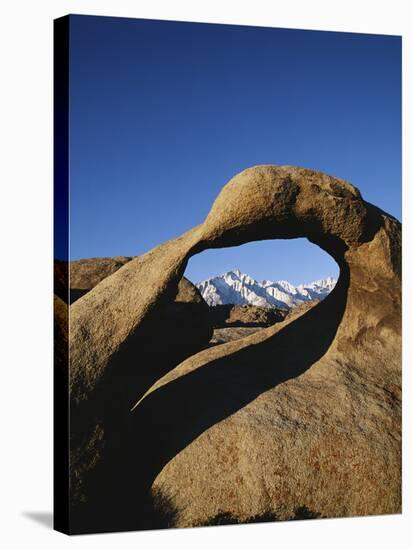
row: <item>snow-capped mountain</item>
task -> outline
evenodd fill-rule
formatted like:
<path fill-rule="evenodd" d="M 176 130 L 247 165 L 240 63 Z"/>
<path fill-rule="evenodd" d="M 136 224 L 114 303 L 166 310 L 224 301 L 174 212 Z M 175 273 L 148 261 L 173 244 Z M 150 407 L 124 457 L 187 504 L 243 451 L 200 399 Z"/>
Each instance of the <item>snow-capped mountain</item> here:
<path fill-rule="evenodd" d="M 226 304 L 253 305 L 261 307 L 267 307 L 291 308 L 308 301 L 315 299 L 323 299 L 329 294 L 336 284 L 336 279 L 330 277 L 307 284 L 295 286 L 286 281 L 257 281 L 239 271 L 235 270 L 206 280 L 196 284 L 206 302 L 211 306 Z"/>

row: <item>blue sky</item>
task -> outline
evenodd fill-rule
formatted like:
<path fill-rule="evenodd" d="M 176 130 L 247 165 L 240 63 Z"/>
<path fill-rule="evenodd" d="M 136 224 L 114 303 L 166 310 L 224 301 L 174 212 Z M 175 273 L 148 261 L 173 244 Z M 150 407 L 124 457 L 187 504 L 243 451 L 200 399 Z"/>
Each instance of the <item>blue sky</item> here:
<path fill-rule="evenodd" d="M 360 189 L 364 198 L 401 219 L 401 38 L 391 36 L 369 35 L 83 16 L 72 16 L 70 34 L 70 153 L 71 259 L 119 255 L 138 255 L 202 222 L 223 185 L 238 172 L 255 164 L 291 164 L 320 170 L 349 180 Z M 186 274 L 194 282 L 236 267 L 258 279 L 287 279 L 295 284 L 339 273 L 331 257 L 304 239 L 289 241 L 265 241 L 228 249 L 207 251 L 190 259 Z"/>

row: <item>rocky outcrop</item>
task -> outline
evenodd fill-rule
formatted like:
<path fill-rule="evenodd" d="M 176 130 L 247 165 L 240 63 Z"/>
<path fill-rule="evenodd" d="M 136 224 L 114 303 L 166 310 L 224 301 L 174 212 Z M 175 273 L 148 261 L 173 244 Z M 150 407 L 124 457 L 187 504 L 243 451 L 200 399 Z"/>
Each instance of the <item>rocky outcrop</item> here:
<path fill-rule="evenodd" d="M 115 446 L 118 453 L 94 485 L 105 487 L 100 491 L 89 486 L 89 505 L 73 507 L 73 530 L 79 532 L 96 517 L 95 530 L 154 527 L 157 520 L 143 512 L 151 494 L 161 494 L 174 511 L 174 524 L 184 526 L 210 523 L 211 519 L 228 513 L 240 520 L 271 515 L 285 520 L 301 508 L 328 517 L 401 512 L 400 351 L 400 222 L 363 200 L 359 191 L 347 182 L 310 170 L 285 166 L 256 166 L 236 175 L 222 190 L 203 224 L 127 263 L 70 307 L 70 395 L 74 430 L 84 430 L 80 439 L 74 438 L 74 477 L 81 486 L 90 471 L 97 472 L 108 447 Z M 130 415 L 118 416 L 124 403 L 119 381 L 124 375 L 121 358 L 124 349 L 151 332 L 150 322 L 175 295 L 189 257 L 206 249 L 238 245 L 254 240 L 305 237 L 332 255 L 341 269 L 337 285 L 325 300 L 306 311 L 294 311 L 285 320 L 246 337 L 198 352 L 159 379 L 137 402 Z M 131 371 L 150 372 L 154 367 L 148 356 L 129 365 Z M 167 340 L 167 334 L 158 332 L 155 342 L 161 348 Z M 106 414 L 116 419 L 117 440 Z M 108 388 L 112 388 L 112 401 L 108 407 Z M 128 427 L 119 431 L 119 418 Z"/>
<path fill-rule="evenodd" d="M 70 262 L 56 259 L 54 262 L 54 294 L 66 303 L 73 303 L 104 279 L 115 272 L 126 263 L 132 259 L 132 257 L 120 256 L 115 257 L 104 257 L 75 260 Z"/>
<path fill-rule="evenodd" d="M 70 303 L 72 303 L 88 292 L 104 279 L 115 272 L 132 259 L 132 257 L 124 256 L 118 256 L 114 257 L 106 257 L 82 259 L 70 262 Z"/>
<path fill-rule="evenodd" d="M 152 380 L 154 369 L 158 373 L 167 371 L 173 365 L 206 346 L 210 339 L 213 331 L 209 308 L 203 299 L 198 289 L 184 276 L 178 283 L 177 293 L 173 300 L 166 300 L 157 313 L 156 318 L 147 319 L 145 327 L 142 327 L 139 345 L 132 346 L 128 345 L 122 351 L 123 355 L 131 355 L 124 362 L 128 363 L 137 360 L 132 354 L 136 352 L 141 358 L 150 355 L 152 361 L 155 366 L 147 379 Z M 66 329 L 68 324 L 68 311 L 65 302 L 69 295 L 71 305 L 86 294 L 98 284 L 124 266 L 133 257 L 121 256 L 83 259 L 70 262 L 56 260 L 54 266 L 55 294 L 54 298 L 56 341 L 65 340 L 61 337 L 62 317 L 64 317 Z M 159 333 L 163 334 L 164 345 L 160 348 L 157 344 Z M 146 281 L 141 281 L 140 285 L 145 285 Z M 133 398 L 137 397 L 133 391 Z"/>
<path fill-rule="evenodd" d="M 290 311 L 276 308 L 262 308 L 255 306 L 222 305 L 210 308 L 212 323 L 214 327 L 213 334 L 208 347 L 236 340 L 255 333 L 264 328 L 272 325 L 285 319 L 287 315 L 291 315 Z M 293 313 L 294 317 L 306 311 L 318 304 L 321 300 L 312 300 L 294 308 Z"/>
<path fill-rule="evenodd" d="M 265 326 L 269 326 L 284 319 L 289 311 L 285 309 L 273 308 L 266 308 L 250 305 L 218 305 L 210 308 L 210 312 L 212 323 L 215 328 L 232 327 L 236 326 L 240 327 Z"/>
<path fill-rule="evenodd" d="M 214 329 L 212 338 L 209 343 L 209 347 L 219 344 L 222 344 L 230 341 L 237 340 L 244 337 L 259 331 L 264 327 L 258 326 L 234 326 L 226 328 L 220 328 Z"/>
<path fill-rule="evenodd" d="M 129 342 L 122 350 L 122 362 L 125 368 L 130 364 L 149 356 L 153 366 L 150 373 L 140 373 L 139 379 L 153 380 L 153 371 L 158 375 L 165 372 L 187 357 L 203 348 L 210 340 L 212 333 L 212 320 L 210 316 L 210 310 L 197 288 L 187 278 L 183 277 L 178 283 L 177 293 L 173 300 L 165 300 L 156 315 L 146 319 L 145 325 L 141 327 L 141 333 L 138 343 Z M 125 256 L 83 259 L 70 262 L 70 295 L 72 304 L 86 294 L 102 281 L 117 271 L 133 258 Z M 157 346 L 160 333 L 163 340 L 163 346 Z M 139 281 L 141 286 L 147 285 L 147 281 Z M 136 398 L 136 389 L 133 389 L 133 398 Z"/>
<path fill-rule="evenodd" d="M 95 496 L 107 486 L 95 487 L 101 477 L 113 475 L 112 464 L 121 458 L 114 449 L 122 447 L 122 441 L 126 436 L 124 432 L 127 427 L 127 416 L 137 396 L 142 394 L 156 380 L 183 360 L 206 346 L 212 337 L 213 331 L 208 307 L 197 288 L 184 277 L 178 282 L 177 295 L 164 300 L 156 315 L 148 316 L 137 335 L 125 342 L 116 358 L 116 368 L 119 374 L 109 383 L 102 386 L 95 399 L 85 407 L 71 408 L 71 495 L 74 502 L 89 501 L 89 493 Z M 113 258 L 94 258 L 70 262 L 69 267 L 63 266 L 63 262 L 57 262 L 58 273 L 70 270 L 70 287 L 71 312 L 75 302 L 80 301 L 99 283 L 117 271 L 132 259 L 129 257 L 117 257 Z M 150 369 L 142 369 L 141 365 L 151 364 Z M 143 286 L 148 283 L 143 280 L 139 284 Z M 162 345 L 158 345 L 159 339 L 163 340 Z M 62 277 L 54 277 L 59 282 Z"/>
<path fill-rule="evenodd" d="M 197 288 L 184 276 L 179 282 L 176 297 L 171 301 L 165 302 L 153 323 L 147 328 L 144 340 L 139 346 L 138 352 L 140 356 L 150 353 L 153 362 L 159 366 L 164 364 L 167 356 L 169 364 L 175 364 L 204 347 L 210 340 L 212 333 L 212 320 L 210 316 L 210 311 Z M 69 296 L 71 304 L 86 294 L 103 280 L 117 271 L 133 258 L 132 257 L 118 256 L 83 259 L 70 262 L 55 261 L 55 285 L 58 293 L 55 297 L 55 315 L 61 327 L 60 319 L 63 308 L 64 297 L 67 299 L 67 286 L 70 278 Z M 156 344 L 159 332 L 164 334 L 164 346 L 160 349 Z M 146 284 L 142 280 L 141 285 Z"/>

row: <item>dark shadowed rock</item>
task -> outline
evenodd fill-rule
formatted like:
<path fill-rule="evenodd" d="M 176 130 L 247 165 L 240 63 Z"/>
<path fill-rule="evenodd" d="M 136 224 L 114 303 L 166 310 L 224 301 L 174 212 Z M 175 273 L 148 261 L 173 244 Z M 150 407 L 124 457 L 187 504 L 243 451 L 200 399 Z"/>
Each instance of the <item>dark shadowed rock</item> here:
<path fill-rule="evenodd" d="M 56 296 L 66 304 L 69 302 L 69 291 L 68 287 L 69 283 L 68 262 L 56 259 L 54 261 L 54 296 Z"/>
<path fill-rule="evenodd" d="M 68 306 L 59 296 L 55 295 L 54 296 L 54 362 L 57 369 L 63 372 L 67 371 L 68 351 Z M 66 391 L 65 387 L 64 391 Z"/>

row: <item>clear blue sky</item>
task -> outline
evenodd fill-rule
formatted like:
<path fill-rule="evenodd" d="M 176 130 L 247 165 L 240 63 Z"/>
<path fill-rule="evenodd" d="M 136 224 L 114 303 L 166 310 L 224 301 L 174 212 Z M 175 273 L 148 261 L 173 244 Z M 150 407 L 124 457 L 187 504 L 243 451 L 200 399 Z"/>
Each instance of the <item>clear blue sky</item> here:
<path fill-rule="evenodd" d="M 401 219 L 401 41 L 399 37 L 247 27 L 84 16 L 72 16 L 70 36 L 70 153 L 71 259 L 99 256 L 138 255 L 202 222 L 222 186 L 237 172 L 255 164 L 291 164 L 320 170 L 349 180 L 361 190 L 364 198 Z M 236 267 L 258 279 L 286 279 L 295 284 L 339 273 L 331 257 L 303 239 L 292 241 L 266 241 L 235 248 L 205 252 L 190 260 L 186 275 L 195 282 Z"/>

